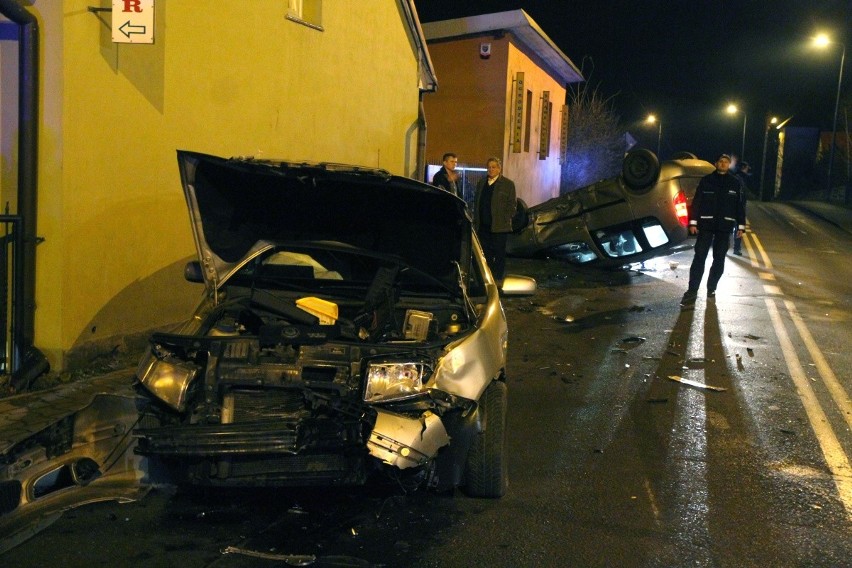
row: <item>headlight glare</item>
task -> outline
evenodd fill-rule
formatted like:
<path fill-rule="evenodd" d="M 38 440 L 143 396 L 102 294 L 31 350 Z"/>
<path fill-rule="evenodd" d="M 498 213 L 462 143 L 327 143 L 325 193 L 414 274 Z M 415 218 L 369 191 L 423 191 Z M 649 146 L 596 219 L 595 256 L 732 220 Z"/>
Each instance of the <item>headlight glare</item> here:
<path fill-rule="evenodd" d="M 431 368 L 422 362 L 382 362 L 380 363 L 369 363 L 367 371 L 367 383 L 364 396 L 365 402 L 377 402 L 398 399 L 402 399 L 425 392 L 424 383 L 432 372 Z"/>

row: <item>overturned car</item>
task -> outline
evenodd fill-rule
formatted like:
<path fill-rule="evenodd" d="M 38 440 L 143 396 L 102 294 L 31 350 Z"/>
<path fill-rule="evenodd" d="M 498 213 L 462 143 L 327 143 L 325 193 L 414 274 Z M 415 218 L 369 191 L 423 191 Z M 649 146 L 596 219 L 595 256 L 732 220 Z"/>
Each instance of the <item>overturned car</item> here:
<path fill-rule="evenodd" d="M 613 267 L 644 260 L 673 252 L 687 240 L 688 210 L 701 177 L 713 172 L 713 165 L 686 152 L 678 154 L 671 160 L 660 163 L 654 153 L 642 148 L 626 153 L 621 174 L 529 208 L 527 226 L 509 237 L 507 245 L 508 254 L 521 257 L 542 256 L 558 257 L 577 264 L 594 263 L 599 266 Z"/>
<path fill-rule="evenodd" d="M 489 271 L 463 201 L 445 191 L 380 170 L 334 165 L 223 158 L 180 150 L 179 165 L 199 258 L 187 266 L 186 279 L 207 285 L 204 297 L 193 317 L 173 333 L 155 333 L 137 371 L 139 389 L 153 400 L 135 432 L 138 452 L 172 465 L 189 483 L 218 486 L 269 486 L 361 484 L 375 471 L 393 472 L 441 489 L 462 486 L 473 496 L 500 497 L 507 488 L 505 432 L 507 327 L 497 285 Z M 536 288 L 532 279 L 507 276 L 502 293 L 528 294 Z"/>

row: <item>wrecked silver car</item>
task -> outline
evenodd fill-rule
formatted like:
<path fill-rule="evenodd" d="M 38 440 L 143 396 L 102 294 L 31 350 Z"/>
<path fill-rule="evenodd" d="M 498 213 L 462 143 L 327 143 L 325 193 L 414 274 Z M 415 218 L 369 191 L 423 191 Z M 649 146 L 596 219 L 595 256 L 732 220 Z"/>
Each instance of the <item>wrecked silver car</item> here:
<path fill-rule="evenodd" d="M 524 228 L 508 237 L 507 254 L 521 257 L 544 256 L 561 258 L 577 264 L 592 263 L 606 267 L 614 267 L 674 252 L 687 238 L 688 210 L 700 179 L 715 170 L 712 165 L 688 153 L 681 153 L 672 160 L 660 163 L 654 153 L 644 149 L 630 151 L 625 157 L 620 175 L 528 208 L 528 222 Z"/>
<path fill-rule="evenodd" d="M 206 284 L 206 292 L 194 316 L 173 333 L 155 333 L 137 372 L 140 389 L 155 402 L 135 430 L 140 454 L 161 459 L 194 484 L 218 486 L 359 485 L 377 471 L 406 475 L 438 489 L 461 486 L 473 496 L 500 497 L 507 488 L 505 431 L 507 326 L 496 283 L 489 271 L 462 200 L 442 190 L 380 170 L 343 166 L 218 157 L 180 150 L 179 165 L 199 258 L 187 266 L 186 278 Z M 530 294 L 536 286 L 531 279 L 508 276 L 502 293 Z"/>

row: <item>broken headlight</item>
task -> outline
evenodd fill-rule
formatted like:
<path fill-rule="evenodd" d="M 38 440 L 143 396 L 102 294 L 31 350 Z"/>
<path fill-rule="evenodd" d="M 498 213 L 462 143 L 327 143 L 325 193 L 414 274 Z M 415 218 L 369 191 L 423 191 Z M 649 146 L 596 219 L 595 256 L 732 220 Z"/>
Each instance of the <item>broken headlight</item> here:
<path fill-rule="evenodd" d="M 149 349 L 138 366 L 137 376 L 141 383 L 155 396 L 179 412 L 184 412 L 186 405 L 187 391 L 198 371 L 198 366 L 173 358 L 159 358 Z"/>
<path fill-rule="evenodd" d="M 379 402 L 403 399 L 420 394 L 426 391 L 424 386 L 432 372 L 432 368 L 424 362 L 370 362 L 367 367 L 367 382 L 363 401 L 370 402 Z"/>

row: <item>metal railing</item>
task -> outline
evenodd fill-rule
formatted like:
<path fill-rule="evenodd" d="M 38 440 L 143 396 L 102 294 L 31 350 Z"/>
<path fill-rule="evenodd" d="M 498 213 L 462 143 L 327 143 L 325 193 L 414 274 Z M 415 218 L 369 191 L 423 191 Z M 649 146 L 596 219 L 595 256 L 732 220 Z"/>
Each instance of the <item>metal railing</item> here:
<path fill-rule="evenodd" d="M 10 374 L 16 370 L 16 350 L 21 347 L 14 345 L 15 300 L 19 291 L 15 289 L 15 276 L 19 266 L 18 254 L 20 254 L 19 239 L 21 223 L 20 215 L 0 215 L 0 374 Z"/>

